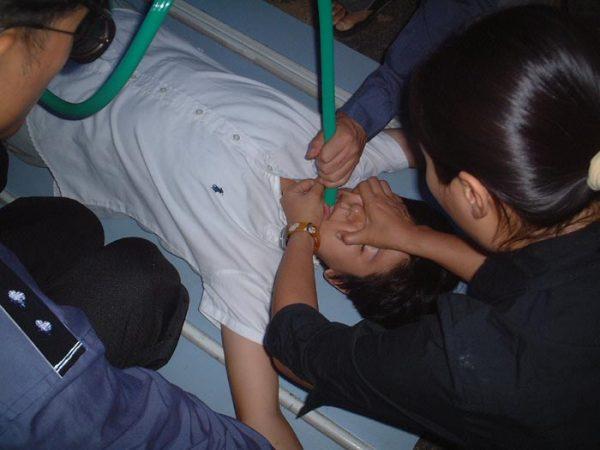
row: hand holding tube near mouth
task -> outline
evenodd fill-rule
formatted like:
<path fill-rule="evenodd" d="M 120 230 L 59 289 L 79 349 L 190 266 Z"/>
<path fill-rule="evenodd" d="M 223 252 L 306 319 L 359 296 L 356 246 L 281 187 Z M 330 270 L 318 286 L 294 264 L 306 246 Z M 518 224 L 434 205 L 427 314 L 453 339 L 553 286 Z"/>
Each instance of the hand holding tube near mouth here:
<path fill-rule="evenodd" d="M 367 139 L 366 133 L 360 124 L 350 117 L 343 113 L 338 113 L 336 120 L 336 132 L 329 141 L 325 144 L 323 132 L 319 132 L 310 143 L 305 159 L 317 159 L 317 167 L 320 182 L 331 188 L 341 186 L 347 182 L 360 159 L 364 149 Z"/>
<path fill-rule="evenodd" d="M 322 222 L 324 213 L 323 198 L 324 186 L 312 178 L 298 181 L 285 188 L 282 193 L 281 202 L 288 224 L 299 222 L 309 222 L 318 227 Z"/>

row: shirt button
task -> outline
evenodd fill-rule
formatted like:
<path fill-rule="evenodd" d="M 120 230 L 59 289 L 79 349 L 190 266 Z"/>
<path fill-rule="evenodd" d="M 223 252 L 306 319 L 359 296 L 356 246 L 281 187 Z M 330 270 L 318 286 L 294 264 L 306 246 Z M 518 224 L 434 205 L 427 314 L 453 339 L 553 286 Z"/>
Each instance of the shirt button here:
<path fill-rule="evenodd" d="M 232 139 L 235 141 L 239 141 L 240 139 L 240 135 L 238 134 L 233 134 Z"/>
<path fill-rule="evenodd" d="M 267 169 L 269 172 L 273 172 L 273 166 L 271 165 L 267 165 Z"/>
<path fill-rule="evenodd" d="M 160 93 L 166 93 L 168 89 L 166 87 L 162 87 L 159 89 Z"/>
<path fill-rule="evenodd" d="M 195 112 L 196 115 L 199 116 L 203 115 L 204 114 L 204 110 L 202 109 L 196 109 Z"/>
<path fill-rule="evenodd" d="M 135 73 L 133 74 L 132 74 L 130 78 L 133 80 L 137 80 L 138 79 L 138 75 Z"/>

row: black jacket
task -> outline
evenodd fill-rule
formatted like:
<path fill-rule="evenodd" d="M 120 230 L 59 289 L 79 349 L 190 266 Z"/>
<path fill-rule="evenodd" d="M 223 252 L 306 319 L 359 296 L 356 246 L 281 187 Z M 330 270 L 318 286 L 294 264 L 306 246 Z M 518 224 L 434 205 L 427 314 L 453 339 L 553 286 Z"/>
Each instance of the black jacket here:
<path fill-rule="evenodd" d="M 352 326 L 331 322 L 307 305 L 291 305 L 279 312 L 270 324 L 265 340 L 268 351 L 314 387 L 307 400 L 306 410 L 325 404 L 341 407 L 391 424 L 421 435 L 434 435 L 449 443 L 471 448 L 600 448 L 600 223 L 595 223 L 582 230 L 560 237 L 543 241 L 519 250 L 489 257 L 473 278 L 467 295 L 449 294 L 438 298 L 438 314 L 423 317 L 417 322 L 389 331 L 364 321 Z"/>

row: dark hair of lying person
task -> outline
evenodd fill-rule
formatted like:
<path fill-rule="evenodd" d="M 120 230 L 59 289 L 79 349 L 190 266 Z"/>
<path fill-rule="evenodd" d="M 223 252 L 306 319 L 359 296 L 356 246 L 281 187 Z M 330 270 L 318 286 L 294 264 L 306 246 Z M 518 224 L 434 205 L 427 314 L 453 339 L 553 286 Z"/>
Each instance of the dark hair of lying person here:
<path fill-rule="evenodd" d="M 343 274 L 334 277 L 337 287 L 345 293 L 361 316 L 389 329 L 414 321 L 421 315 L 434 313 L 436 309 L 436 299 L 438 295 L 452 291 L 458 283 L 458 277 L 434 262 L 424 258 L 411 256 L 408 262 L 401 265 L 384 274 L 375 274 L 364 277 Z M 426 225 L 438 231 L 452 233 L 452 227 L 445 218 L 424 202 L 407 199 L 403 199 L 410 215 L 417 225 Z"/>

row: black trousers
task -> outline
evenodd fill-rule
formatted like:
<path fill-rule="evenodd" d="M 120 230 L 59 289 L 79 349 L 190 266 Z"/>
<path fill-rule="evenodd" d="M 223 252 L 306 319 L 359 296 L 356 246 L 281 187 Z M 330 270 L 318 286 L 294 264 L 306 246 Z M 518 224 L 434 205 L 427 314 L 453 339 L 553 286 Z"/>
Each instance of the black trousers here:
<path fill-rule="evenodd" d="M 106 349 L 107 360 L 117 367 L 141 366 L 156 369 L 167 363 L 173 352 L 179 338 L 189 302 L 188 294 L 175 268 L 167 261 L 154 244 L 139 238 L 127 238 L 105 245 L 102 225 L 92 212 L 76 201 L 63 198 L 30 197 L 19 199 L 0 209 L 0 241 L 16 254 L 46 295 L 58 304 L 78 307 L 84 311 Z"/>

